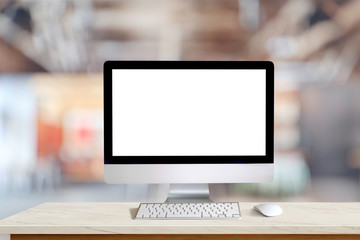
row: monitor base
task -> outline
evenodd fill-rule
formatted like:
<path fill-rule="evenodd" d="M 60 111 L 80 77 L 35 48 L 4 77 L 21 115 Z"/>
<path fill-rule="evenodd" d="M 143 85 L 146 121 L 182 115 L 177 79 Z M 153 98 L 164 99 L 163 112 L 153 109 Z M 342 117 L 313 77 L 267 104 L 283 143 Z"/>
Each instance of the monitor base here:
<path fill-rule="evenodd" d="M 170 184 L 168 195 L 168 196 L 165 202 L 214 202 L 211 198 L 209 188 L 209 184 Z"/>

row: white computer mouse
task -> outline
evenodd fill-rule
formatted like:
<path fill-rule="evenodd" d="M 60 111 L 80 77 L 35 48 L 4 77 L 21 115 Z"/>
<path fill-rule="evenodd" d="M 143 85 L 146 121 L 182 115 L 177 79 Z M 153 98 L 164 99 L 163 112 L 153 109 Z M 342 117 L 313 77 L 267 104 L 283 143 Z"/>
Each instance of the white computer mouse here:
<path fill-rule="evenodd" d="M 254 206 L 254 210 L 255 209 L 262 214 L 267 217 L 272 217 L 281 215 L 283 212 L 282 208 L 279 206 L 275 204 L 261 204 Z"/>

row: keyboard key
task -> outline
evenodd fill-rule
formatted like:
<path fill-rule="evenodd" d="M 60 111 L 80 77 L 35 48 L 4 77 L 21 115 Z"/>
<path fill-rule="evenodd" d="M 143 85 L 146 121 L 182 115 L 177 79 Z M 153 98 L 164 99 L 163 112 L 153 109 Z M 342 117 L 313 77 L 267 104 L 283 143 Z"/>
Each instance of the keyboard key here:
<path fill-rule="evenodd" d="M 166 217 L 169 218 L 185 218 L 183 217 L 190 218 L 201 218 L 201 214 L 167 214 Z"/>

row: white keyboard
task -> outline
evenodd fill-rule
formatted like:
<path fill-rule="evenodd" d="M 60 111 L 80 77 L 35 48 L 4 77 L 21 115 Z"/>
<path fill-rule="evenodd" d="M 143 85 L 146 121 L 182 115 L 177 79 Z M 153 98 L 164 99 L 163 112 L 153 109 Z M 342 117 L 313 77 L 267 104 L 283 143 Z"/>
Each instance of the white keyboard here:
<path fill-rule="evenodd" d="M 241 217 L 239 204 L 236 202 L 227 202 L 223 203 L 140 203 L 137 214 L 135 219 L 152 220 L 193 220 L 198 219 L 221 220 L 219 219 L 228 220 L 239 220 Z"/>

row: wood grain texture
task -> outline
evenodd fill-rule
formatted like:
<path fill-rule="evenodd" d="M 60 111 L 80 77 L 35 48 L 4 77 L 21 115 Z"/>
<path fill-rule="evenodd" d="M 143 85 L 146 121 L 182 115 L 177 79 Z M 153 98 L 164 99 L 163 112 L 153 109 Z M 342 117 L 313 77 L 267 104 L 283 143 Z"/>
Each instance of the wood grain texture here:
<path fill-rule="evenodd" d="M 171 239 L 172 240 L 266 240 L 289 240 L 287 239 L 296 240 L 358 240 L 360 235 L 316 235 L 312 234 L 304 235 L 281 235 L 277 234 L 267 235 L 260 234 L 256 235 L 254 234 L 250 235 L 246 234 L 242 235 L 224 234 L 217 234 L 213 235 L 205 234 L 199 234 L 197 235 L 193 234 L 185 235 L 181 234 L 173 235 L 169 234 L 157 235 L 142 234 L 134 235 L 123 234 L 125 235 L 11 235 L 11 240 L 99 240 L 97 239 L 106 240 L 167 240 Z"/>
<path fill-rule="evenodd" d="M 253 209 L 254 203 L 240 203 L 242 216 L 241 220 L 133 220 L 139 203 L 45 203 L 0 221 L 0 234 L 360 234 L 360 203 L 278 203 L 283 209 L 283 215 L 276 217 L 268 218 L 261 215 Z"/>

